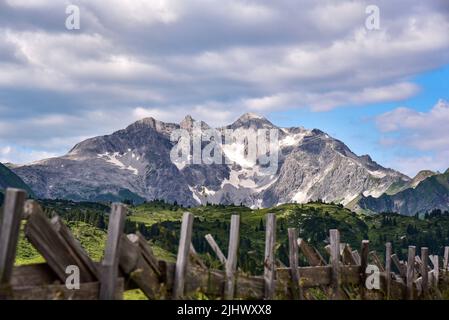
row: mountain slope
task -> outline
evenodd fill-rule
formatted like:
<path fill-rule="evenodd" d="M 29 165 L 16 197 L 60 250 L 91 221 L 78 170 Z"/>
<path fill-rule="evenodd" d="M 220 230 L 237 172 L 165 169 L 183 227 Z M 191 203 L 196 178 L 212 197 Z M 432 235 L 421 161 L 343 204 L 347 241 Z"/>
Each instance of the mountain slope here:
<path fill-rule="evenodd" d="M 378 198 L 368 197 L 363 197 L 359 200 L 358 205 L 361 209 L 379 212 L 395 212 L 407 215 L 413 215 L 417 213 L 424 213 L 436 209 L 447 210 L 449 207 L 449 168 L 444 174 L 428 174 L 428 177 L 417 184 L 416 187 L 411 187 L 392 195 L 384 194 Z"/>
<path fill-rule="evenodd" d="M 30 196 L 34 195 L 32 191 L 26 183 L 18 176 L 8 168 L 4 165 L 0 163 L 0 193 L 7 188 L 17 188 L 26 190 Z M 2 202 L 1 200 L 0 203 Z"/>
<path fill-rule="evenodd" d="M 96 201 L 101 200 L 122 200 L 127 199 L 139 202 L 146 200 L 161 199 L 189 206 L 208 203 L 243 204 L 252 207 L 268 207 L 287 202 L 303 202 L 320 199 L 346 204 L 361 194 L 379 196 L 393 184 L 407 184 L 411 179 L 393 170 L 384 168 L 376 163 L 368 156 L 357 156 L 343 143 L 318 130 L 309 130 L 302 128 L 279 128 L 263 117 L 252 114 L 245 114 L 229 126 L 217 128 L 222 137 L 231 129 L 239 134 L 224 144 L 218 146 L 220 157 L 227 161 L 222 164 L 192 164 L 187 160 L 172 162 L 170 156 L 174 143 L 169 138 L 174 129 L 183 129 L 191 133 L 210 128 L 205 122 L 198 122 L 187 116 L 180 124 L 166 123 L 150 118 L 143 119 L 110 135 L 92 138 L 79 143 L 66 155 L 15 168 L 14 171 L 36 190 L 38 197 Z M 265 155 L 258 147 L 256 160 L 244 158 L 249 148 L 248 141 L 254 136 L 257 129 L 273 129 L 278 135 L 277 151 L 279 160 L 268 163 L 275 165 L 275 170 L 270 172 L 268 164 L 261 162 Z"/>

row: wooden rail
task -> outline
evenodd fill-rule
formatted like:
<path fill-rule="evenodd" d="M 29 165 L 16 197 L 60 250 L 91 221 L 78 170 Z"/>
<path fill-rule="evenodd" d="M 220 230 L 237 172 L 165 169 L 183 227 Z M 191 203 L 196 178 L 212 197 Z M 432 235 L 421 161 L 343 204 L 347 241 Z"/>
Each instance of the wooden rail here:
<path fill-rule="evenodd" d="M 276 216 L 268 213 L 266 221 L 264 274 L 260 276 L 247 275 L 241 272 L 237 264 L 239 247 L 240 219 L 238 215 L 232 215 L 227 258 L 211 235 L 206 235 L 206 240 L 222 265 L 223 270 L 208 269 L 196 252 L 191 243 L 195 216 L 187 212 L 183 215 L 177 261 L 172 263 L 156 258 L 151 247 L 141 234 L 123 234 L 126 207 L 121 204 L 112 204 L 104 259 L 99 263 L 93 262 L 59 217 L 48 219 L 38 204 L 32 200 L 25 201 L 27 195 L 23 190 L 7 189 L 5 205 L 0 228 L 0 299 L 121 299 L 125 290 L 139 287 L 149 299 L 175 299 L 194 298 L 199 291 L 210 298 L 233 299 L 313 299 L 311 288 L 318 289 L 330 299 L 371 299 L 412 299 L 441 298 L 440 286 L 448 284 L 449 247 L 445 247 L 442 267 L 438 255 L 429 255 L 428 248 L 421 248 L 420 256 L 416 256 L 416 247 L 409 246 L 407 262 L 400 261 L 394 252 L 390 242 L 386 244 L 385 266 L 374 251 L 369 252 L 369 240 L 362 240 L 360 253 L 340 241 L 340 232 L 335 229 L 329 231 L 329 243 L 330 263 L 326 262 L 316 249 L 299 237 L 296 228 L 288 228 L 289 256 L 289 267 L 276 267 Z M 14 267 L 15 256 L 21 219 L 25 219 L 25 236 L 44 258 L 46 263 Z M 68 266 L 76 266 L 79 270 L 80 287 L 75 290 L 66 285 Z M 366 284 L 375 276 L 379 277 L 380 287 L 372 290 Z M 298 267 L 299 257 L 303 257 L 311 266 Z M 377 270 L 378 274 L 366 274 L 367 270 Z M 397 273 L 393 271 L 391 263 L 396 268 Z"/>

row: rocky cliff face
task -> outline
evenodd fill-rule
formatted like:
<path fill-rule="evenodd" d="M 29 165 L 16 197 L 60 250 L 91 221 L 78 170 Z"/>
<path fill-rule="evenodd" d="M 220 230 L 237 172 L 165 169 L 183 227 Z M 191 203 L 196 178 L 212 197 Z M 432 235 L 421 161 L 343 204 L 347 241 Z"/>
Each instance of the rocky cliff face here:
<path fill-rule="evenodd" d="M 265 118 L 252 114 L 245 114 L 231 125 L 217 129 L 221 134 L 230 129 L 249 135 L 257 129 L 276 129 L 279 135 L 277 171 L 273 172 L 266 170 L 266 163 L 248 161 L 241 155 L 248 151 L 248 141 L 231 140 L 219 147 L 220 152 L 227 163 L 221 164 L 181 164 L 172 162 L 169 155 L 175 143 L 169 140 L 173 130 L 182 128 L 192 133 L 196 125 L 204 130 L 210 127 L 204 122 L 199 123 L 187 116 L 180 124 L 164 123 L 151 118 L 146 118 L 110 135 L 89 139 L 78 144 L 67 154 L 61 157 L 43 160 L 32 164 L 15 168 L 15 172 L 32 187 L 39 198 L 62 198 L 76 200 L 121 200 L 128 199 L 136 201 L 159 199 L 191 206 L 208 203 L 239 204 L 255 207 L 266 207 L 288 202 L 301 203 L 319 199 L 347 204 L 361 195 L 378 197 L 393 184 L 407 184 L 411 179 L 393 170 L 384 168 L 376 163 L 368 156 L 357 156 L 343 143 L 318 130 L 309 130 L 302 128 L 278 128 Z M 263 154 L 257 153 L 258 161 Z"/>

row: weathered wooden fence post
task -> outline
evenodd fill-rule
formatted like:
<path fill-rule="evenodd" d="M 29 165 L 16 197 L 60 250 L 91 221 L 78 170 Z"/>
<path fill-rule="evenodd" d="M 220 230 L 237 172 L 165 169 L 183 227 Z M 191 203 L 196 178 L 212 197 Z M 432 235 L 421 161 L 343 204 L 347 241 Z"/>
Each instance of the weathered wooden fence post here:
<path fill-rule="evenodd" d="M 266 229 L 265 249 L 264 268 L 264 285 L 265 299 L 270 300 L 274 299 L 275 289 L 275 256 L 276 234 L 276 216 L 272 213 L 267 214 Z"/>
<path fill-rule="evenodd" d="M 422 290 L 424 297 L 426 297 L 428 293 L 428 287 L 429 289 L 428 282 L 428 248 L 426 247 L 422 247 L 421 250 L 421 269 L 420 271 L 422 279 Z"/>
<path fill-rule="evenodd" d="M 448 271 L 449 269 L 449 246 L 445 246 L 444 253 L 444 263 L 443 270 Z"/>
<path fill-rule="evenodd" d="M 178 250 L 176 265 L 175 273 L 175 277 L 172 296 L 174 300 L 181 299 L 184 293 L 185 279 L 187 268 L 189 254 L 192 235 L 192 231 L 194 216 L 190 212 L 185 212 L 183 216 L 181 228 L 180 240 Z"/>
<path fill-rule="evenodd" d="M 413 294 L 414 286 L 413 288 L 414 282 L 414 276 L 415 276 L 414 272 L 415 266 L 414 268 L 415 261 L 416 247 L 414 246 L 409 246 L 408 251 L 407 271 L 406 274 L 407 279 L 406 283 L 407 291 L 407 299 L 412 300 L 413 300 Z"/>
<path fill-rule="evenodd" d="M 439 256 L 437 255 L 431 255 L 429 257 L 432 262 L 433 266 L 433 277 L 434 281 L 433 285 L 437 288 L 438 287 L 439 279 Z"/>
<path fill-rule="evenodd" d="M 230 300 L 234 298 L 235 286 L 236 282 L 235 280 L 235 276 L 237 268 L 239 243 L 240 237 L 239 233 L 240 229 L 240 215 L 232 215 L 231 220 L 230 235 L 228 249 L 228 257 L 226 263 L 226 283 L 224 295 L 226 300 Z"/>
<path fill-rule="evenodd" d="M 205 237 L 206 241 L 207 241 L 211 248 L 214 252 L 219 260 L 223 265 L 226 265 L 226 262 L 227 260 L 225 256 L 216 242 L 211 234 L 207 234 Z"/>
<path fill-rule="evenodd" d="M 386 245 L 385 268 L 385 273 L 386 279 L 385 277 L 386 283 L 386 300 L 390 299 L 391 291 L 391 260 L 392 248 L 392 244 L 389 242 L 387 242 Z"/>
<path fill-rule="evenodd" d="M 366 299 L 366 270 L 368 265 L 369 253 L 369 240 L 362 240 L 361 249 L 361 274 L 360 276 L 361 280 L 360 289 L 361 299 Z"/>
<path fill-rule="evenodd" d="M 15 259 L 20 228 L 20 223 L 22 219 L 24 204 L 27 195 L 25 191 L 17 189 L 7 189 L 4 207 L 3 217 L 0 222 L 1 223 L 0 230 L 0 291 L 1 288 L 9 285 L 12 275 Z"/>
<path fill-rule="evenodd" d="M 298 270 L 298 246 L 297 242 L 298 234 L 297 230 L 294 228 L 288 228 L 289 250 L 289 263 L 291 279 L 292 283 L 292 287 L 291 287 L 293 299 L 298 300 L 302 297 L 301 287 L 299 281 L 300 278 Z"/>
<path fill-rule="evenodd" d="M 120 243 L 123 232 L 126 215 L 126 208 L 123 204 L 117 203 L 113 203 L 111 209 L 111 213 L 109 219 L 107 240 L 104 257 L 102 262 L 102 266 L 100 294 L 99 298 L 102 300 L 113 300 L 117 298 L 116 295 L 119 270 L 120 247 Z"/>
<path fill-rule="evenodd" d="M 340 232 L 336 229 L 330 229 L 330 245 L 331 261 L 332 271 L 331 284 L 333 291 L 333 299 L 340 299 Z"/>

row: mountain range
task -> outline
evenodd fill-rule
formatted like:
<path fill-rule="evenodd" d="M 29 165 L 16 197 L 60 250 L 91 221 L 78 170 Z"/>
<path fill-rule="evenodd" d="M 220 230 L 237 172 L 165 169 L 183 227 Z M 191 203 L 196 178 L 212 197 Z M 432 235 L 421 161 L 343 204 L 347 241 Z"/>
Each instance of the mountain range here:
<path fill-rule="evenodd" d="M 277 129 L 279 133 L 279 157 L 278 168 L 275 173 L 266 173 L 262 165 L 247 162 L 236 155 L 237 150 L 248 149 L 246 142 L 232 141 L 222 146 L 221 151 L 226 159 L 234 160 L 229 164 L 181 164 L 172 162 L 169 156 L 174 144 L 169 138 L 174 129 L 193 130 L 196 124 L 203 128 L 210 128 L 206 123 L 197 121 L 188 116 L 179 124 L 162 122 L 152 118 L 142 119 L 121 130 L 108 135 L 91 138 L 77 144 L 64 156 L 39 161 L 13 169 L 34 191 L 39 198 L 103 201 L 131 200 L 138 203 L 147 200 L 160 199 L 188 206 L 195 206 L 208 203 L 241 204 L 251 207 L 269 207 L 290 202 L 302 203 L 320 199 L 327 202 L 337 202 L 346 205 L 361 197 L 379 197 L 393 186 L 406 186 L 413 180 L 394 170 L 383 167 L 372 160 L 368 155 L 357 156 L 342 142 L 317 129 L 309 130 L 302 127 L 279 128 L 263 117 L 248 112 L 227 127 L 217 128 L 220 133 L 227 129 L 246 131 L 258 129 Z"/>
<path fill-rule="evenodd" d="M 384 194 L 377 198 L 371 196 L 365 197 L 363 196 L 358 200 L 357 207 L 363 210 L 367 210 L 373 212 L 397 212 L 406 215 L 413 215 L 417 213 L 422 213 L 429 212 L 435 209 L 445 210 L 449 210 L 449 168 L 445 173 L 439 174 L 428 171 L 419 173 L 417 177 L 421 176 L 422 180 L 411 184 L 409 188 L 404 188 L 399 192 L 392 194 Z"/>

